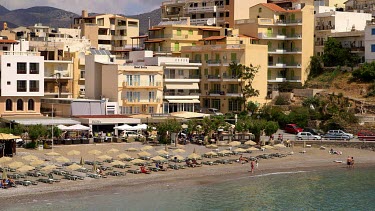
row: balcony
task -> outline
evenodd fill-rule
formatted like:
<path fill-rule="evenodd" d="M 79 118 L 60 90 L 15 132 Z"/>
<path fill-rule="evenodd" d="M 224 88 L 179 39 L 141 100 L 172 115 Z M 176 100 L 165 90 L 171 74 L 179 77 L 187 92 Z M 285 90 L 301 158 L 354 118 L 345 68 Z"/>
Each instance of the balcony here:
<path fill-rule="evenodd" d="M 145 104 L 143 105 L 154 104 L 158 104 L 162 103 L 161 99 L 159 98 L 155 98 L 153 99 L 123 99 L 123 104 L 132 105 L 130 104 L 140 105 Z"/>
<path fill-rule="evenodd" d="M 220 90 L 210 90 L 209 93 L 210 96 L 216 96 L 225 95 L 225 92 Z"/>
<path fill-rule="evenodd" d="M 282 34 L 262 33 L 258 33 L 258 38 L 261 39 L 278 40 L 295 40 L 302 39 L 302 34 Z"/>
<path fill-rule="evenodd" d="M 186 11 L 188 12 L 186 13 L 211 13 L 219 11 L 222 11 L 224 8 L 224 6 L 203 6 L 199 7 L 187 7 Z"/>
<path fill-rule="evenodd" d="M 273 19 L 269 18 L 258 18 L 258 24 L 261 25 L 270 25 L 285 26 L 302 25 L 302 19 L 288 20 Z"/>
<path fill-rule="evenodd" d="M 217 18 L 202 18 L 200 19 L 190 19 L 190 24 L 193 25 L 203 25 L 207 24 L 207 22 L 209 19 L 212 20 L 212 25 L 215 25 L 217 22 Z"/>
<path fill-rule="evenodd" d="M 40 52 L 33 52 L 27 51 L 23 52 L 19 51 L 2 51 L 1 50 L 0 55 L 7 55 L 22 56 L 40 56 Z"/>
<path fill-rule="evenodd" d="M 128 36 L 127 38 L 127 35 L 114 35 L 113 38 L 113 40 L 127 40 Z"/>
<path fill-rule="evenodd" d="M 221 75 L 219 74 L 217 75 L 207 75 L 206 77 L 208 81 L 221 81 Z"/>
<path fill-rule="evenodd" d="M 292 48 L 281 49 L 275 48 L 277 49 L 270 49 L 268 50 L 268 54 L 302 54 L 302 53 L 301 49 L 297 48 L 294 48 L 290 49 Z"/>
<path fill-rule="evenodd" d="M 234 59 L 232 60 L 222 60 L 223 67 L 224 66 L 229 66 L 229 64 L 234 63 L 239 64 L 240 62 L 240 60 Z"/>
<path fill-rule="evenodd" d="M 167 82 L 200 82 L 200 75 L 169 75 L 164 75 L 164 81 Z"/>
<path fill-rule="evenodd" d="M 320 31 L 325 30 L 334 30 L 335 28 L 334 24 L 333 26 L 331 25 L 317 25 L 315 28 L 315 29 Z"/>
<path fill-rule="evenodd" d="M 181 50 L 183 52 L 191 52 L 195 53 L 209 51 L 223 51 L 227 50 L 232 51 L 245 49 L 245 45 L 241 44 L 228 44 L 226 45 L 216 45 L 210 46 L 212 45 L 194 46 L 183 46 Z"/>
<path fill-rule="evenodd" d="M 153 89 L 162 88 L 162 83 L 160 82 L 144 82 L 140 81 L 142 82 L 133 82 L 131 83 L 127 82 L 123 82 L 122 85 L 124 89 Z"/>
<path fill-rule="evenodd" d="M 365 51 L 365 47 L 363 46 L 361 47 L 351 47 L 350 49 L 351 53 L 360 53 Z"/>
<path fill-rule="evenodd" d="M 221 60 L 207 60 L 206 62 L 208 66 L 220 66 L 221 64 Z"/>
<path fill-rule="evenodd" d="M 269 63 L 268 66 L 268 68 L 271 68 L 269 69 L 274 68 L 274 69 L 277 68 L 275 69 L 280 68 L 301 68 L 301 64 L 297 63 Z"/>
<path fill-rule="evenodd" d="M 71 76 L 70 72 L 64 71 L 48 71 L 44 73 L 44 78 L 47 79 L 55 80 L 58 79 L 72 79 L 72 74 Z"/>
<path fill-rule="evenodd" d="M 235 82 L 239 82 L 241 79 L 239 76 L 235 75 L 228 75 L 224 73 L 222 77 L 223 79 L 223 81 Z"/>
<path fill-rule="evenodd" d="M 270 78 L 266 81 L 273 83 L 291 82 L 301 82 L 301 78 L 300 76 L 288 77 L 279 76 L 275 78 Z"/>
<path fill-rule="evenodd" d="M 184 100 L 195 99 L 199 99 L 199 97 L 201 94 L 200 92 L 196 91 L 188 91 L 184 90 L 186 91 L 180 92 L 166 91 L 163 93 L 164 99 L 168 100 L 173 99 Z"/>
<path fill-rule="evenodd" d="M 229 90 L 226 94 L 226 96 L 231 97 L 243 97 L 243 94 L 239 92 L 236 90 Z"/>

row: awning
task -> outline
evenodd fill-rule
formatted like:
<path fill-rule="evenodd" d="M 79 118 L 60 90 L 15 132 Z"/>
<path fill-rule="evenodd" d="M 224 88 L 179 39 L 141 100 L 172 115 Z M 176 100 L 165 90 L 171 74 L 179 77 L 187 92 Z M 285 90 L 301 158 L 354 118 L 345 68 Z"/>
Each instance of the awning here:
<path fill-rule="evenodd" d="M 147 35 L 140 35 L 142 36 L 130 37 L 132 39 L 139 39 L 146 38 L 149 36 Z"/>
<path fill-rule="evenodd" d="M 164 41 L 165 40 L 157 39 L 153 39 L 151 40 L 147 40 L 143 42 L 145 43 L 159 43 Z"/>
<path fill-rule="evenodd" d="M 221 28 L 199 28 L 200 30 L 207 31 L 220 31 Z"/>
<path fill-rule="evenodd" d="M 150 28 L 149 31 L 155 31 L 160 30 L 166 28 L 164 27 L 156 27 L 154 28 Z"/>
<path fill-rule="evenodd" d="M 194 99 L 190 100 L 168 100 L 169 103 L 199 103 L 201 102 L 197 99 Z"/>
<path fill-rule="evenodd" d="M 178 84 L 166 84 L 166 89 L 179 89 L 192 90 L 199 89 L 198 83 L 180 83 Z"/>
<path fill-rule="evenodd" d="M 224 36 L 211 36 L 206 38 L 200 39 L 206 41 L 217 40 L 221 40 L 227 37 Z"/>

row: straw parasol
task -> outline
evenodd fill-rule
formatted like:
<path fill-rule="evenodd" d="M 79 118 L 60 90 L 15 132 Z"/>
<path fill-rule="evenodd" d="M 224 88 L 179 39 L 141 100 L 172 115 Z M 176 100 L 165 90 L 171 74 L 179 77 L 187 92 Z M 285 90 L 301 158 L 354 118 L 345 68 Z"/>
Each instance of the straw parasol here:
<path fill-rule="evenodd" d="M 137 154 L 137 155 L 141 157 L 147 157 L 151 156 L 151 154 L 147 152 L 143 151 Z"/>
<path fill-rule="evenodd" d="M 16 170 L 20 172 L 25 172 L 30 171 L 36 169 L 32 166 L 26 165 L 22 166 Z"/>
<path fill-rule="evenodd" d="M 127 159 L 132 157 L 126 154 L 127 153 L 123 153 L 118 155 L 117 154 L 117 158 L 122 159 Z"/>
<path fill-rule="evenodd" d="M 212 145 L 206 145 L 206 148 L 218 148 L 218 146 L 214 144 L 210 144 Z"/>
<path fill-rule="evenodd" d="M 60 156 L 60 154 L 56 152 L 47 152 L 49 153 L 45 153 L 45 155 L 50 156 Z"/>
<path fill-rule="evenodd" d="M 263 148 L 268 149 L 274 149 L 274 147 L 269 145 L 265 145 L 264 147 L 263 145 Z"/>
<path fill-rule="evenodd" d="M 24 165 L 24 163 L 16 161 L 13 162 L 7 165 L 11 168 L 18 168 Z"/>
<path fill-rule="evenodd" d="M 114 148 L 111 149 L 106 152 L 109 154 L 114 154 L 119 152 L 119 150 Z"/>
<path fill-rule="evenodd" d="M 176 153 L 184 153 L 186 151 L 183 149 L 177 149 L 172 152 Z"/>
<path fill-rule="evenodd" d="M 89 154 L 97 156 L 98 155 L 102 154 L 102 152 L 98 150 L 94 150 L 96 149 L 92 150 L 88 152 Z"/>
<path fill-rule="evenodd" d="M 201 158 L 201 156 L 195 153 L 193 153 L 189 155 L 188 158 L 193 159 L 197 159 Z"/>
<path fill-rule="evenodd" d="M 160 150 L 156 152 L 160 155 L 166 155 L 170 154 L 166 151 L 164 150 Z"/>
<path fill-rule="evenodd" d="M 83 167 L 79 165 L 75 163 L 71 165 L 66 168 L 72 171 L 74 171 Z"/>
<path fill-rule="evenodd" d="M 277 144 L 273 146 L 276 148 L 286 148 L 286 146 L 282 144 Z"/>
<path fill-rule="evenodd" d="M 103 160 L 108 160 L 112 159 L 112 157 L 107 155 L 102 155 L 98 157 L 98 159 Z"/>
<path fill-rule="evenodd" d="M 129 148 L 125 151 L 138 151 L 138 149 L 134 148 Z"/>
<path fill-rule="evenodd" d="M 148 145 L 149 146 L 145 146 L 140 149 L 144 151 L 145 151 L 153 149 L 153 147 Z"/>
<path fill-rule="evenodd" d="M 72 150 L 68 152 L 67 155 L 72 156 L 80 155 L 81 154 L 80 151 L 74 150 Z"/>
<path fill-rule="evenodd" d="M 248 141 L 247 141 L 243 144 L 248 145 L 252 145 L 250 146 L 256 145 L 256 142 L 250 140 Z"/>
<path fill-rule="evenodd" d="M 44 167 L 40 170 L 45 171 L 49 171 L 58 167 L 54 165 L 48 165 Z"/>
<path fill-rule="evenodd" d="M 251 147 L 247 150 L 256 151 L 260 149 L 253 147 Z"/>
<path fill-rule="evenodd" d="M 229 143 L 229 146 L 233 146 L 232 147 L 241 145 L 241 142 L 237 141 L 233 141 Z"/>
<path fill-rule="evenodd" d="M 246 150 L 241 148 L 238 148 L 234 150 L 235 152 L 242 153 L 246 152 Z"/>
<path fill-rule="evenodd" d="M 227 154 L 231 154 L 232 152 L 228 150 L 223 150 L 218 153 Z"/>
<path fill-rule="evenodd" d="M 146 161 L 139 159 L 135 159 L 131 161 L 130 162 L 134 164 L 140 163 L 144 163 Z"/>
<path fill-rule="evenodd" d="M 158 161 L 165 161 L 166 159 L 160 156 L 156 156 L 150 159 L 153 159 L 151 160 Z"/>
<path fill-rule="evenodd" d="M 56 158 L 56 161 L 59 162 L 68 162 L 71 160 L 63 156 L 60 157 Z"/>
<path fill-rule="evenodd" d="M 211 151 L 204 154 L 207 156 L 217 156 L 217 153 Z"/>
<path fill-rule="evenodd" d="M 31 162 L 30 165 L 33 166 L 38 166 L 44 163 L 46 161 L 40 160 L 35 160 Z"/>
<path fill-rule="evenodd" d="M 125 165 L 125 163 L 121 161 L 117 160 L 115 160 L 109 164 L 113 165 L 111 166 L 116 165 Z"/>
<path fill-rule="evenodd" d="M 21 158 L 27 161 L 31 161 L 38 160 L 38 157 L 37 157 L 33 155 L 28 155 L 24 156 Z"/>
<path fill-rule="evenodd" d="M 0 163 L 4 163 L 8 162 L 12 160 L 12 158 L 8 157 L 1 157 L 0 159 Z"/>

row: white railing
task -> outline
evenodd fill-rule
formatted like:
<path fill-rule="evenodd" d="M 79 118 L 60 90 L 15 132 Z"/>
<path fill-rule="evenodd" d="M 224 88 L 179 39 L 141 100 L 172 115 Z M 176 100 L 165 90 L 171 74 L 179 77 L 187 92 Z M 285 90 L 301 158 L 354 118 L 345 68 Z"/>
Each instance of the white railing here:
<path fill-rule="evenodd" d="M 0 52 L 0 54 L 4 55 L 8 55 L 23 56 L 40 56 L 40 52 L 32 52 L 24 51 L 26 52 L 16 51 L 2 51 L 4 52 Z"/>

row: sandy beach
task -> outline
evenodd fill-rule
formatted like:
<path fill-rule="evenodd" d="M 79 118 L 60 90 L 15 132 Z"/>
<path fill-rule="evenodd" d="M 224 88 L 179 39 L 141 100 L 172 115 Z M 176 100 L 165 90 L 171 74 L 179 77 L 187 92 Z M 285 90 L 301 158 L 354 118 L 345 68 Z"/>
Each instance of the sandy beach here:
<path fill-rule="evenodd" d="M 293 150 L 294 154 L 283 158 L 261 159 L 258 167 L 253 174 L 249 172 L 250 168 L 250 163 L 242 164 L 238 163 L 228 164 L 222 164 L 210 166 L 204 165 L 200 167 L 177 170 L 170 169 L 165 172 L 153 172 L 150 174 L 132 174 L 128 173 L 124 176 L 118 177 L 110 176 L 100 179 L 94 179 L 86 177 L 83 181 L 73 181 L 62 179 L 60 183 L 48 184 L 39 183 L 37 186 L 24 186 L 18 185 L 17 188 L 1 189 L 0 198 L 4 198 L 16 202 L 22 202 L 55 197 L 74 197 L 75 194 L 84 194 L 99 190 L 104 191 L 109 191 L 114 187 L 128 188 L 133 191 L 141 191 L 147 188 L 163 188 L 180 187 L 186 185 L 195 185 L 218 182 L 230 179 L 234 179 L 246 176 L 278 172 L 306 170 L 310 171 L 315 170 L 331 168 L 346 168 L 346 158 L 350 156 L 355 158 L 355 168 L 366 167 L 375 167 L 375 152 L 370 150 L 357 149 L 351 148 L 334 148 L 334 150 L 343 151 L 343 155 L 329 154 L 329 146 L 324 150 L 317 148 L 306 148 L 306 153 L 299 153 L 304 149 L 297 147 L 292 148 L 270 149 L 263 151 L 253 151 L 253 154 L 245 153 L 242 155 L 246 157 L 279 152 L 277 153 L 288 154 Z M 96 149 L 110 156 L 116 157 L 116 155 L 124 152 L 137 159 L 137 152 L 129 152 L 124 150 L 132 147 L 139 149 L 145 146 L 140 143 L 106 143 L 104 144 L 76 145 L 55 146 L 54 151 L 72 160 L 79 162 L 81 156 L 86 160 L 94 161 L 94 156 L 87 153 L 91 150 Z M 35 150 L 17 149 L 17 154 L 12 161 L 19 161 L 27 163 L 22 157 L 31 154 L 43 159 L 51 160 L 45 164 L 62 164 L 54 161 L 50 156 L 44 154 L 53 150 L 45 150 L 41 151 Z M 184 157 L 190 154 L 195 150 L 199 155 L 212 150 L 203 146 L 193 145 L 180 146 L 186 152 L 178 154 Z M 148 152 L 154 156 L 157 155 L 156 151 L 166 148 L 164 146 L 156 146 Z M 73 149 L 81 152 L 80 156 L 68 156 L 66 153 Z M 105 153 L 112 148 L 118 149 L 120 152 L 113 154 Z M 239 155 L 224 158 L 237 159 Z M 222 146 L 219 150 L 227 149 L 228 147 Z M 174 149 L 168 150 L 172 155 Z M 137 169 L 137 166 L 132 166 L 132 169 Z M 215 160 L 218 158 L 208 159 L 203 160 Z M 125 171 L 128 169 L 121 169 L 118 171 Z M 32 176 L 27 179 L 35 179 Z M 86 165 L 87 169 L 92 167 Z M 334 161 L 343 161 L 341 163 Z"/>

